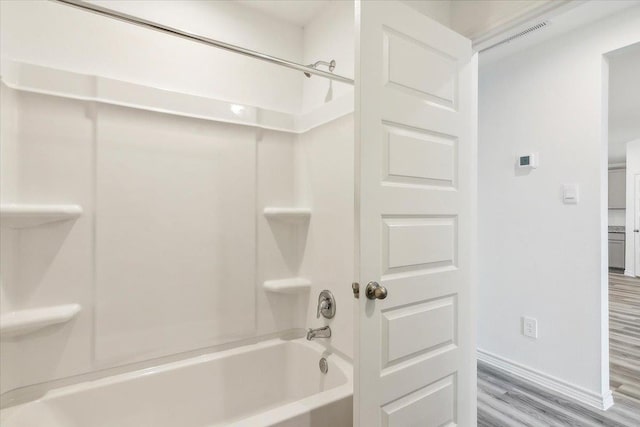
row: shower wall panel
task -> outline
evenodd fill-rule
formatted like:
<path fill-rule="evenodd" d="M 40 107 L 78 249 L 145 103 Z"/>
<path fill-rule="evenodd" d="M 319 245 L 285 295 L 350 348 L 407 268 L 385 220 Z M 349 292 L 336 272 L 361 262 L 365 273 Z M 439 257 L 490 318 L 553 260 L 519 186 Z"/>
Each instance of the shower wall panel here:
<path fill-rule="evenodd" d="M 14 194 L 3 194 L 2 203 L 27 203 L 42 204 L 73 203 L 83 206 L 85 213 L 74 222 L 55 223 L 33 228 L 18 230 L 2 228 L 1 235 L 3 247 L 0 271 L 2 282 L 3 311 L 71 303 L 78 303 L 84 308 L 66 328 L 47 328 L 32 334 L 2 341 L 1 371 L 2 391 L 12 388 L 86 371 L 91 368 L 93 306 L 93 245 L 92 236 L 94 224 L 93 199 L 93 123 L 87 103 L 50 96 L 16 92 L 4 87 L 2 91 L 14 99 L 16 112 L 16 149 L 12 169 L 2 169 L 2 181 L 15 182 Z M 11 144 L 12 140 L 3 138 L 0 145 Z"/>
<path fill-rule="evenodd" d="M 296 145 L 299 140 L 295 134 L 205 120 L 8 89 L 2 84 L 2 203 L 77 203 L 85 211 L 77 220 L 18 231 L 2 228 L 1 312 L 70 303 L 81 304 L 82 311 L 70 322 L 2 342 L 0 392 L 111 368 L 111 372 L 154 363 L 148 360 L 203 348 L 314 325 L 317 288 L 344 289 L 348 274 L 341 266 L 339 278 L 330 273 L 334 267 L 321 262 L 333 244 L 320 239 L 324 231 L 312 222 L 309 227 L 290 227 L 264 218 L 264 207 L 306 207 L 308 199 L 296 191 Z M 163 88 L 159 101 L 177 94 L 174 105 L 181 106 L 187 95 L 234 103 L 228 106 L 233 115 L 256 114 L 259 120 L 287 115 L 296 124 L 301 113 L 321 112 L 303 117 L 304 129 L 326 116 L 328 100 L 345 99 L 353 90 L 297 72 L 111 20 L 52 2 L 0 2 L 0 49 L 4 58 L 80 74 L 81 93 L 96 94 L 102 89 L 90 76 L 119 80 L 152 94 Z M 341 74 L 352 75 L 352 57 L 350 17 L 339 20 L 340 32 L 323 42 L 319 39 L 342 4 L 325 14 L 303 40 L 303 28 L 259 13 L 236 2 L 191 2 L 187 8 L 177 2 L 110 4 L 169 24 L 306 64 L 304 48 L 317 60 L 334 54 Z M 305 276 L 314 283 L 313 293 L 285 294 L 264 291 L 263 281 Z M 341 317 L 337 342 L 346 349 L 351 334 L 349 295 L 339 296 Z M 320 203 L 317 223 L 331 227 L 333 215 L 330 194 L 321 194 L 314 203 Z M 323 131 L 314 143 L 324 162 L 332 167 L 332 153 L 321 148 L 324 139 L 333 137 Z M 336 242 L 338 253 L 347 258 L 348 247 Z M 352 192 L 346 180 L 337 197 Z M 344 226 L 325 235 L 338 238 L 337 231 L 350 232 Z M 313 167 L 314 180 L 321 180 L 323 171 Z M 307 90 L 303 107 L 303 82 L 314 90 Z M 157 111 L 165 107 L 160 103 L 148 107 Z"/>
<path fill-rule="evenodd" d="M 296 244 L 299 236 L 299 229 L 284 222 L 269 220 L 262 214 L 265 207 L 288 207 L 299 206 L 295 196 L 294 154 L 296 141 L 296 135 L 265 130 L 259 132 L 258 143 L 257 186 L 258 190 L 257 211 L 258 253 L 257 268 L 258 282 L 257 301 L 259 334 L 269 333 L 271 331 L 289 327 L 304 327 L 308 294 L 288 294 L 268 292 L 263 289 L 262 282 L 269 280 L 296 277 L 299 273 L 300 250 Z"/>
<path fill-rule="evenodd" d="M 255 189 L 256 137 L 252 128 L 104 105 L 97 109 L 96 257 L 96 358 L 99 363 L 139 360 L 216 344 L 250 336 L 255 326 Z"/>
<path fill-rule="evenodd" d="M 353 296 L 350 284 L 355 276 L 354 267 L 354 249 L 355 221 L 353 213 L 355 208 L 354 175 L 354 123 L 353 114 L 349 114 L 298 136 L 295 153 L 296 191 L 297 197 L 302 205 L 311 207 L 313 217 L 310 223 L 301 265 L 301 276 L 312 278 L 311 296 L 308 301 L 306 324 L 315 327 L 328 323 L 332 329 L 332 339 L 326 344 L 349 357 L 353 357 L 353 323 L 352 308 Z M 325 288 L 333 292 L 337 302 L 337 313 L 334 319 L 316 319 L 317 295 Z"/>
<path fill-rule="evenodd" d="M 289 266 L 279 256 L 280 241 L 262 215 L 263 206 L 293 203 L 293 150 L 296 135 L 232 124 L 14 90 L 3 85 L 3 99 L 13 100 L 14 117 L 3 114 L 3 124 L 13 119 L 15 130 L 3 133 L 0 148 L 13 162 L 12 168 L 2 168 L 2 182 L 14 183 L 14 190 L 3 194 L 2 203 L 79 204 L 84 212 L 77 220 L 19 230 L 3 229 L 1 270 L 2 312 L 73 303 L 83 308 L 71 322 L 19 337 L 2 339 L 1 391 L 129 364 L 282 332 L 303 326 L 307 301 L 299 305 L 296 296 L 268 295 L 262 288 L 263 279 L 290 275 Z"/>

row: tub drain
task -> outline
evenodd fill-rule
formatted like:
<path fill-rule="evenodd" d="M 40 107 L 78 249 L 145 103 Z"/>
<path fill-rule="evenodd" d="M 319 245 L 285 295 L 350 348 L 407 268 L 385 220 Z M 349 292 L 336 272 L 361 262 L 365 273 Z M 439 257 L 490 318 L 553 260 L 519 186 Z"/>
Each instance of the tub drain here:
<path fill-rule="evenodd" d="M 319 365 L 320 371 L 324 374 L 326 374 L 328 371 L 328 363 L 326 359 L 324 357 L 319 360 Z"/>

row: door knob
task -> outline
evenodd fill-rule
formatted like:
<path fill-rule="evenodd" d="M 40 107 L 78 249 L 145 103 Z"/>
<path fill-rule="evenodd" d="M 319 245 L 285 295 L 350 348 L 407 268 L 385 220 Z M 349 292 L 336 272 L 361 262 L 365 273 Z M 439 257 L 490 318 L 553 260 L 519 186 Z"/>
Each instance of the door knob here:
<path fill-rule="evenodd" d="M 387 289 L 383 286 L 380 285 L 376 282 L 371 282 L 367 283 L 366 290 L 366 294 L 367 298 L 372 300 L 375 299 L 385 299 L 387 296 Z"/>

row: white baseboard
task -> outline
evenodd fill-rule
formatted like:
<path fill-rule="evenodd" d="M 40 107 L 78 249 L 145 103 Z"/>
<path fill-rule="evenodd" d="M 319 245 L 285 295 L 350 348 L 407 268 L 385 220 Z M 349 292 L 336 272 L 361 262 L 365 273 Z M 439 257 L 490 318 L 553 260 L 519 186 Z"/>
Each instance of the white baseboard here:
<path fill-rule="evenodd" d="M 480 349 L 477 349 L 477 359 L 491 366 L 504 371 L 512 375 L 523 379 L 546 389 L 556 393 L 601 410 L 605 410 L 613 405 L 613 396 L 609 389 L 605 395 L 598 394 L 555 377 L 543 373 L 526 366 L 517 363 Z"/>

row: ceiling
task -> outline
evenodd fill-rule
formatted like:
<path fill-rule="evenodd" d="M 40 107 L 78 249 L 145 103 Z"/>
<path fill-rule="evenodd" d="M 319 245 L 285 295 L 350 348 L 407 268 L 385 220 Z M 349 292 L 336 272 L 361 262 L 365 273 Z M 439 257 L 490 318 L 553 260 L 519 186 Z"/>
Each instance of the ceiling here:
<path fill-rule="evenodd" d="M 609 163 L 623 162 L 626 157 L 626 142 L 640 138 L 640 42 L 631 46 L 621 49 L 609 55 Z"/>
<path fill-rule="evenodd" d="M 640 5 L 640 0 L 594 0 L 588 1 L 572 0 L 546 3 L 549 7 L 557 2 L 558 6 L 542 13 L 537 16 L 531 16 L 522 23 L 502 32 L 494 37 L 485 40 L 473 45 L 481 51 L 480 60 L 480 65 L 491 63 L 507 56 L 563 34 L 575 29 L 589 24 L 621 11 L 627 8 Z M 491 48 L 492 45 L 524 30 L 542 21 L 548 21 L 548 25 L 539 30 L 531 32 L 510 42 Z"/>
<path fill-rule="evenodd" d="M 560 4 L 569 2 L 573 0 L 513 0 L 509 1 L 479 0 L 400 0 L 411 7 L 464 35 L 473 39 L 477 35 L 486 32 L 495 27 L 514 20 L 536 9 L 543 9 L 547 3 Z M 236 2 L 261 12 L 266 15 L 303 28 L 329 4 L 336 1 L 353 1 L 351 0 L 235 0 Z"/>
<path fill-rule="evenodd" d="M 235 0 L 236 2 L 260 11 L 268 16 L 282 20 L 300 27 L 304 27 L 322 10 L 333 1 L 340 1 L 338 0 L 245 0 Z"/>

